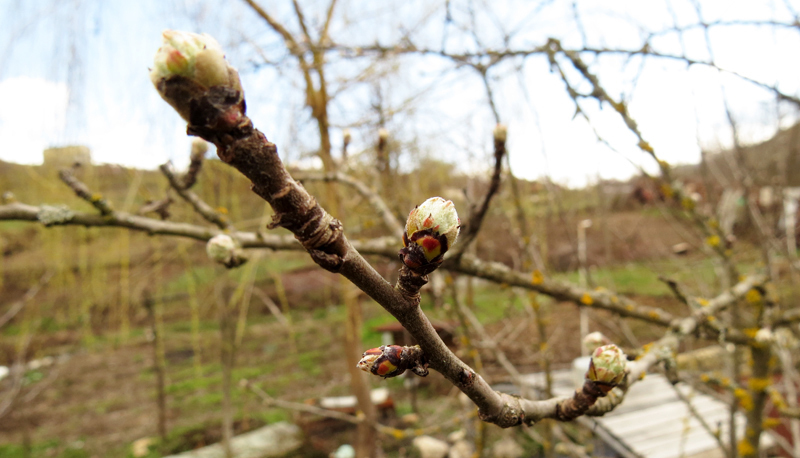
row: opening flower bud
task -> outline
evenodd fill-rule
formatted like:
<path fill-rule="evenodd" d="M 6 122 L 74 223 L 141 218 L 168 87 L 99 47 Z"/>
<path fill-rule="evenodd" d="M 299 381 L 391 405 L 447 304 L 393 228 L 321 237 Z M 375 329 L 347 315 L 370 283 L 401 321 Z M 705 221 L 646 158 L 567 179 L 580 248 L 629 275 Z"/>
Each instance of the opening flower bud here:
<path fill-rule="evenodd" d="M 755 341 L 763 345 L 768 345 L 774 340 L 774 336 L 772 331 L 768 328 L 761 328 L 756 332 L 755 337 Z"/>
<path fill-rule="evenodd" d="M 586 378 L 596 383 L 602 391 L 607 392 L 619 384 L 624 379 L 627 360 L 624 353 L 615 345 L 610 344 L 597 348 L 592 354 L 589 369 L 586 374 Z"/>
<path fill-rule="evenodd" d="M 206 251 L 209 258 L 216 262 L 224 265 L 229 268 L 235 267 L 244 263 L 246 259 L 240 255 L 238 246 L 234 240 L 228 235 L 224 234 L 219 234 L 208 240 L 206 247 Z"/>
<path fill-rule="evenodd" d="M 439 197 L 432 197 L 411 211 L 408 218 L 403 241 L 405 246 L 400 253 L 401 258 L 406 266 L 419 274 L 424 275 L 434 270 L 442 261 L 444 255 L 449 248 L 455 244 L 459 233 L 460 221 L 453 202 Z"/>
<path fill-rule="evenodd" d="M 416 374 L 423 377 L 428 375 L 427 364 L 419 346 L 409 346 L 385 345 L 380 347 L 370 349 L 364 352 L 361 359 L 357 364 L 357 368 L 369 373 L 385 378 L 395 377 L 403 374 L 406 370 L 410 370 Z"/>
<path fill-rule="evenodd" d="M 237 71 L 226 62 L 221 46 L 210 35 L 167 30 L 162 33 L 163 43 L 155 55 L 153 67 L 150 72 L 151 80 L 161 96 L 186 120 L 214 124 L 218 116 L 231 117 L 227 124 L 235 124 L 239 118 L 233 114 L 218 114 L 214 117 L 200 107 L 211 105 L 218 111 L 225 112 L 229 106 L 236 106 L 239 112 L 244 113 L 243 94 Z"/>
<path fill-rule="evenodd" d="M 493 136 L 495 141 L 505 143 L 507 139 L 507 127 L 503 124 L 497 124 L 493 132 Z"/>
<path fill-rule="evenodd" d="M 389 345 L 371 349 L 363 353 L 362 358 L 357 364 L 357 367 L 362 370 L 385 378 L 393 377 L 402 373 L 405 369 L 399 370 L 403 348 L 395 345 Z"/>
<path fill-rule="evenodd" d="M 377 348 L 373 348 L 364 352 L 361 359 L 357 364 L 357 368 L 362 370 L 366 372 L 371 372 L 372 368 L 375 364 L 375 363 L 382 354 L 381 350 Z"/>
<path fill-rule="evenodd" d="M 172 76 L 182 76 L 193 80 L 197 83 L 207 87 L 229 84 L 228 66 L 221 47 L 214 38 L 206 34 L 199 34 L 170 30 L 162 32 L 163 44 L 156 54 L 154 61 L 154 66 L 150 73 L 151 80 L 156 87 L 160 80 Z"/>

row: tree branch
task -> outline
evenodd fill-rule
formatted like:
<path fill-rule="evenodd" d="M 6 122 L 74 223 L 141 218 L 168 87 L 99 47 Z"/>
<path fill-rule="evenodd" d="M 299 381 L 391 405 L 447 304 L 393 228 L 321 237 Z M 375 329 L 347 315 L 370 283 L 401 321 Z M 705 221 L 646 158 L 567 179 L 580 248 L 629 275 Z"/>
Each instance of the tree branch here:
<path fill-rule="evenodd" d="M 105 200 L 101 194 L 91 192 L 89 188 L 74 175 L 70 169 L 62 169 L 59 173 L 60 179 L 71 188 L 78 197 L 88 202 L 98 210 L 103 216 L 108 216 L 114 213 L 114 211 L 109 202 Z"/>
<path fill-rule="evenodd" d="M 187 202 L 192 206 L 192 208 L 206 220 L 214 224 L 222 230 L 233 231 L 233 227 L 228 218 L 217 211 L 205 202 L 185 185 L 186 181 L 176 176 L 170 162 L 168 162 L 158 167 L 168 180 L 171 187 Z"/>
<path fill-rule="evenodd" d="M 495 163 L 489 186 L 484 196 L 480 205 L 476 208 L 472 208 L 467 223 L 462 226 L 459 243 L 452 249 L 448 257 L 457 259 L 463 255 L 465 251 L 477 236 L 489 207 L 492 198 L 499 190 L 501 182 L 502 160 L 506 153 L 506 127 L 502 125 L 498 124 L 494 132 L 494 153 Z"/>
<path fill-rule="evenodd" d="M 368 200 L 370 204 L 378 213 L 387 229 L 398 238 L 402 237 L 403 231 L 403 226 L 398 220 L 377 192 L 371 189 L 364 183 L 349 175 L 339 172 L 326 173 L 294 172 L 292 176 L 299 181 L 322 181 L 327 182 L 334 181 L 343 183 L 349 185 L 361 195 Z"/>

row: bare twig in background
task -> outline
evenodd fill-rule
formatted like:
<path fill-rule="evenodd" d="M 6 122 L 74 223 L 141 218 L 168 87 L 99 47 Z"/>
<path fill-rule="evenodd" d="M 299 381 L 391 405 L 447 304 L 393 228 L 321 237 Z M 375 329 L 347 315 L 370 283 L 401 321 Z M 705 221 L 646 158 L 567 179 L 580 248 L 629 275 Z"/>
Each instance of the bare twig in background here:
<path fill-rule="evenodd" d="M 299 181 L 335 181 L 346 184 L 354 189 L 362 196 L 368 200 L 370 204 L 380 215 L 386 228 L 394 235 L 401 238 L 403 231 L 403 227 L 378 193 L 370 188 L 365 184 L 351 176 L 340 172 L 336 172 L 323 174 L 304 172 L 294 172 L 293 177 Z"/>
<path fill-rule="evenodd" d="M 163 220 L 168 219 L 171 215 L 169 208 L 173 201 L 169 191 L 164 198 L 154 201 L 148 201 L 137 211 L 136 215 L 145 215 L 152 212 L 157 214 Z"/>
<path fill-rule="evenodd" d="M 254 287 L 253 292 L 264 304 L 270 311 L 279 323 L 285 327 L 289 328 L 289 322 L 287 318 L 281 313 L 280 309 L 269 296 L 260 289 Z"/>
<path fill-rule="evenodd" d="M 76 195 L 82 199 L 88 202 L 98 210 L 102 214 L 100 215 L 108 216 L 114 213 L 114 211 L 109 202 L 99 193 L 94 193 L 82 182 L 76 177 L 70 169 L 62 169 L 59 173 L 60 179 L 75 192 Z"/>
<path fill-rule="evenodd" d="M 718 446 L 726 456 L 730 454 L 729 448 L 722 439 L 721 435 L 714 431 L 701 414 L 697 410 L 692 403 L 690 398 L 685 395 L 677 385 L 671 385 L 678 398 L 684 403 L 692 417 L 694 417 L 701 425 L 704 430 L 717 441 Z"/>
<path fill-rule="evenodd" d="M 0 329 L 4 326 L 16 316 L 25 306 L 25 305 L 35 297 L 43 286 L 47 284 L 54 274 L 52 271 L 47 271 L 39 280 L 38 282 L 26 291 L 22 298 L 13 303 L 6 312 L 0 318 Z"/>
<path fill-rule="evenodd" d="M 193 141 L 190 154 L 190 163 L 186 173 L 183 176 L 181 180 L 182 188 L 187 190 L 194 186 L 202 167 L 205 155 L 208 150 L 208 143 L 199 139 Z"/>
<path fill-rule="evenodd" d="M 185 186 L 183 180 L 174 173 L 171 163 L 168 162 L 160 166 L 160 170 L 169 181 L 171 188 L 190 204 L 195 211 L 205 219 L 218 227 L 222 230 L 230 230 L 232 226 L 226 216 L 221 214 L 206 203 L 196 194 Z"/>
<path fill-rule="evenodd" d="M 147 291 L 144 296 L 143 305 L 147 312 L 149 318 L 153 353 L 153 367 L 156 374 L 157 408 L 157 430 L 160 438 L 164 441 L 167 437 L 166 373 L 163 345 L 163 340 L 158 323 L 160 313 L 156 308 L 160 306 Z"/>
<path fill-rule="evenodd" d="M 462 223 L 462 229 L 459 242 L 450 251 L 448 259 L 458 258 L 466 251 L 477 236 L 489 208 L 490 203 L 494 195 L 498 192 L 500 187 L 503 159 L 506 154 L 506 140 L 507 138 L 506 127 L 502 125 L 498 125 L 495 129 L 494 136 L 494 155 L 495 161 L 493 171 L 488 188 L 479 206 L 471 208 L 469 218 L 466 223 Z"/>

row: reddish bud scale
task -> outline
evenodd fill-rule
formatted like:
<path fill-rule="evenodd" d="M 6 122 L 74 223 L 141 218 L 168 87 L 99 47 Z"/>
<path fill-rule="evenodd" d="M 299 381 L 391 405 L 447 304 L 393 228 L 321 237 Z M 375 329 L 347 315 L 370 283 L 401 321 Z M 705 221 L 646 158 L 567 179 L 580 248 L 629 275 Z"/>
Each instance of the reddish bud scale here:
<path fill-rule="evenodd" d="M 392 362 L 388 360 L 384 360 L 378 364 L 373 365 L 371 370 L 373 374 L 384 377 L 390 377 L 398 368 Z"/>
<path fill-rule="evenodd" d="M 403 237 L 404 248 L 399 251 L 400 258 L 409 269 L 414 273 L 421 276 L 426 275 L 436 269 L 441 263 L 448 248 L 455 243 L 459 232 L 460 222 L 453 203 L 440 197 L 432 197 L 416 207 L 410 212 Z"/>
<path fill-rule="evenodd" d="M 446 236 L 437 234 L 431 229 L 426 229 L 415 232 L 411 237 L 404 234 L 403 239 L 404 247 L 399 252 L 399 256 L 403 263 L 413 271 L 419 275 L 426 275 L 436 269 L 443 261 L 444 255 L 448 248 L 448 240 Z"/>
<path fill-rule="evenodd" d="M 418 346 L 410 347 L 404 347 L 396 345 L 387 345 L 377 348 L 369 349 L 363 353 L 362 358 L 357 365 L 358 368 L 365 371 L 384 378 L 397 377 L 409 369 L 418 375 L 423 376 L 427 375 L 427 364 L 425 363 Z"/>

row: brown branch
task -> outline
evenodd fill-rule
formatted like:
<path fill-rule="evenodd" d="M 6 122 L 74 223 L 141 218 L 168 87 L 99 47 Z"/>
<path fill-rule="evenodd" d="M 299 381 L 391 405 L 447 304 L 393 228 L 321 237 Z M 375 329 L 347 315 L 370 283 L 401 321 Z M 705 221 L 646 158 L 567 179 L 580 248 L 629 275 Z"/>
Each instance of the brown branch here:
<path fill-rule="evenodd" d="M 291 0 L 300 26 L 302 31 L 305 38 L 308 43 L 312 43 L 312 38 L 307 27 L 305 17 L 303 13 L 297 0 Z"/>
<path fill-rule="evenodd" d="M 305 65 L 305 61 L 302 57 L 303 51 L 291 33 L 281 24 L 269 14 L 259 5 L 254 0 L 244 0 L 261 18 L 265 20 L 274 31 L 281 35 L 285 42 L 289 51 L 301 61 L 301 65 Z M 306 66 L 303 71 L 307 70 Z"/>
<path fill-rule="evenodd" d="M 762 275 L 754 275 L 746 278 L 728 290 L 708 301 L 703 307 L 687 317 L 675 320 L 667 333 L 660 339 L 644 347 L 643 352 L 635 361 L 629 362 L 626 367 L 627 374 L 625 382 L 611 391 L 608 396 L 602 399 L 586 412 L 587 415 L 598 416 L 609 412 L 621 403 L 630 386 L 641 380 L 644 374 L 655 365 L 670 358 L 677 352 L 679 344 L 687 337 L 693 334 L 709 317 L 713 316 L 734 304 L 742 298 L 752 289 L 761 286 L 768 279 Z"/>
<path fill-rule="evenodd" d="M 788 407 L 779 410 L 779 414 L 784 417 L 796 419 L 800 419 L 800 408 L 788 408 Z"/>
<path fill-rule="evenodd" d="M 168 162 L 158 167 L 168 180 L 172 188 L 187 202 L 191 205 L 193 209 L 205 219 L 221 229 L 231 231 L 233 227 L 227 217 L 214 209 L 200 198 L 199 196 L 185 186 L 183 180 L 175 175 L 170 162 Z"/>
<path fill-rule="evenodd" d="M 47 226 L 58 225 L 76 225 L 88 227 L 119 227 L 146 232 L 151 235 L 168 235 L 179 236 L 206 241 L 218 233 L 215 229 L 184 223 L 177 223 L 139 216 L 123 212 L 115 212 L 107 217 L 89 213 L 74 212 L 65 208 L 63 218 L 55 222 L 48 222 Z M 18 203 L 14 203 L 0 206 L 0 220 L 18 220 L 36 222 L 41 222 L 41 215 L 49 208 L 45 206 L 39 207 Z M 286 246 L 291 244 L 290 240 L 279 241 L 275 236 L 265 238 L 265 242 L 258 245 L 265 247 L 264 245 Z M 244 233 L 244 239 L 252 242 L 258 239 L 260 235 L 253 233 Z"/>
<path fill-rule="evenodd" d="M 471 327 L 479 337 L 483 346 L 494 352 L 495 358 L 510 376 L 519 389 L 522 396 L 527 396 L 527 386 L 524 382 L 521 375 L 508 358 L 505 353 L 498 344 L 488 333 L 475 315 L 466 304 L 459 300 L 455 281 L 451 286 L 451 292 L 455 305 L 454 310 L 461 315 L 468 332 Z"/>
<path fill-rule="evenodd" d="M 330 25 L 332 22 L 333 14 L 335 7 L 337 3 L 337 0 L 331 0 L 326 14 L 326 19 L 320 34 L 320 44 L 325 44 L 329 39 L 328 32 L 329 34 Z"/>
<path fill-rule="evenodd" d="M 394 288 L 370 266 L 353 247 L 345 236 L 340 222 L 325 212 L 312 196 L 288 174 L 277 153 L 277 148 L 260 132 L 254 129 L 250 120 L 244 113 L 244 101 L 240 92 L 234 89 L 214 87 L 205 92 L 198 92 L 193 82 L 177 75 L 161 80 L 158 84 L 159 90 L 168 96 L 174 106 L 189 107 L 188 119 L 195 121 L 188 126 L 188 132 L 215 143 L 220 159 L 234 167 L 251 180 L 253 191 L 267 201 L 275 212 L 269 228 L 282 227 L 293 233 L 316 263 L 325 269 L 343 275 L 393 315 L 418 342 L 431 366 L 468 396 L 478 406 L 481 419 L 505 427 L 515 426 L 525 422 L 536 421 L 544 411 L 537 402 L 521 400 L 492 390 L 483 378 L 458 358 L 447 348 L 413 298 Z M 595 396 L 590 393 L 583 397 L 576 397 L 574 404 L 565 404 L 560 411 L 563 418 L 588 407 Z M 534 416 L 527 415 L 527 409 L 533 409 Z"/>
<path fill-rule="evenodd" d="M 778 99 L 788 101 L 800 106 L 800 98 L 780 91 L 777 87 L 754 79 L 732 70 L 723 69 L 719 67 L 713 62 L 691 59 L 685 56 L 680 56 L 657 52 L 647 45 L 637 50 L 633 50 L 602 48 L 584 48 L 576 51 L 583 52 L 588 52 L 596 54 L 622 54 L 630 56 L 637 55 L 649 56 L 664 59 L 684 62 L 688 65 L 698 65 L 713 68 L 723 73 L 727 73 L 771 92 L 776 95 Z"/>
<path fill-rule="evenodd" d="M 431 368 L 438 371 L 477 405 L 482 420 L 506 427 L 535 422 L 544 418 L 570 420 L 586 413 L 604 392 L 592 382 L 588 382 L 571 398 L 534 401 L 514 397 L 492 390 L 483 378 L 458 358 L 445 346 L 418 305 L 418 298 L 399 288 L 395 289 L 376 272 L 353 247 L 344 235 L 341 224 L 323 210 L 312 196 L 289 175 L 279 158 L 276 147 L 260 132 L 254 129 L 250 120 L 244 113 L 244 101 L 240 92 L 226 89 L 218 95 L 216 87 L 201 93 L 189 91 L 182 86 L 193 83 L 178 75 L 159 81 L 159 89 L 175 106 L 190 107 L 189 119 L 197 123 L 188 125 L 188 132 L 215 143 L 220 159 L 236 168 L 253 182 L 253 191 L 266 200 L 276 212 L 270 227 L 284 227 L 293 233 L 317 264 L 329 271 L 342 274 L 394 316 L 418 342 Z M 675 323 L 664 337 L 631 368 L 631 380 L 636 380 L 643 371 L 672 354 L 681 338 L 695 330 L 707 315 L 699 314 Z M 748 280 L 713 300 L 707 311 L 718 311 L 732 303 L 752 288 Z M 579 301 L 588 306 L 595 302 L 594 297 L 585 291 Z M 656 313 L 649 320 L 662 321 L 664 317 Z M 573 292 L 567 287 L 562 290 L 562 297 Z M 426 281 L 425 277 L 417 275 L 419 283 Z M 532 283 L 545 283 L 534 278 Z"/>
<path fill-rule="evenodd" d="M 303 172 L 294 172 L 293 177 L 299 181 L 320 181 L 329 182 L 334 181 L 346 184 L 354 189 L 361 195 L 368 200 L 370 204 L 378 213 L 382 219 L 385 226 L 398 238 L 402 237 L 403 231 L 403 226 L 398 220 L 377 192 L 371 189 L 364 183 L 349 175 L 339 172 L 326 173 L 326 174 Z"/>
<path fill-rule="evenodd" d="M 584 406 L 592 397 L 591 392 L 582 394 L 567 404 L 558 404 L 566 399 L 542 401 L 523 400 L 495 392 L 489 388 L 486 382 L 447 350 L 420 309 L 410 304 L 406 296 L 395 290 L 371 269 L 355 250 L 348 250 L 339 270 L 380 303 L 401 322 L 418 341 L 431 361 L 431 367 L 441 372 L 458 387 L 472 398 L 480 408 L 482 419 L 504 426 L 512 426 L 522 421 L 533 422 L 543 418 L 564 418 L 577 412 L 602 413 L 617 405 L 622 398 L 614 392 L 591 408 Z M 75 213 L 65 224 L 120 226 L 152 233 L 185 236 L 205 241 L 216 233 L 211 230 L 191 225 L 167 222 L 117 212 L 111 219 L 96 215 Z M 750 277 L 730 291 L 714 299 L 694 316 L 675 324 L 685 333 L 691 333 L 708 313 L 715 312 L 731 304 L 757 284 L 761 277 Z M 250 233 L 233 233 L 244 246 L 260 246 L 278 249 L 298 249 L 300 245 L 284 237 L 267 236 Z M 0 207 L 0 219 L 16 219 L 36 221 L 40 208 L 14 203 Z M 483 264 L 471 259 L 470 267 L 473 274 L 477 271 L 487 278 L 502 281 L 497 273 L 516 274 L 504 266 L 493 264 Z M 544 289 L 556 297 L 564 298 L 587 292 L 564 285 L 549 283 Z M 596 292 L 590 297 L 603 302 L 605 297 Z M 617 299 L 623 310 L 627 310 L 628 303 Z M 312 258 L 323 258 L 323 264 L 327 262 L 326 256 L 312 254 Z M 386 247 L 384 243 L 378 252 L 386 255 Z M 642 370 L 658 361 L 654 357 Z M 369 244 L 359 247 L 364 251 L 370 250 Z M 666 340 L 661 346 L 667 346 L 673 340 Z M 544 280 L 538 285 L 532 285 L 541 287 L 546 284 Z M 372 245 L 373 250 L 382 245 Z M 657 321 L 666 320 L 662 315 Z M 463 262 L 455 267 L 463 268 Z M 578 301 L 588 302 L 585 297 Z"/>
<path fill-rule="evenodd" d="M 307 49 L 299 45 L 297 39 L 282 25 L 253 0 L 244 0 L 254 11 L 267 22 L 272 29 L 282 36 L 288 50 L 298 61 L 304 80 L 306 88 L 306 105 L 311 108 L 313 117 L 317 119 L 320 137 L 320 156 L 327 172 L 333 170 L 327 111 L 328 94 L 324 71 L 324 49 L 320 46 L 313 43 L 309 37 L 305 40 L 313 55 L 313 67 L 306 59 L 305 53 Z M 318 74 L 319 88 L 315 87 L 311 73 L 312 69 Z M 332 15 L 335 2 L 331 3 L 328 14 Z"/>
<path fill-rule="evenodd" d="M 499 190 L 501 182 L 502 162 L 506 152 L 506 127 L 498 124 L 494 133 L 494 153 L 495 163 L 489 186 L 481 202 L 480 206 L 471 209 L 469 218 L 466 224 L 462 224 L 462 229 L 459 241 L 450 251 L 448 257 L 456 259 L 462 256 L 477 236 L 487 212 L 491 201 L 493 197 Z"/>
<path fill-rule="evenodd" d="M 744 279 L 721 294 L 710 300 L 706 304 L 685 318 L 676 319 L 665 336 L 647 347 L 643 355 L 635 361 L 628 364 L 628 380 L 636 380 L 650 367 L 665 357 L 669 357 L 678 350 L 678 344 L 686 337 L 691 335 L 709 319 L 739 301 L 752 289 L 763 286 L 767 279 L 765 275 L 752 275 Z"/>
<path fill-rule="evenodd" d="M 70 169 L 62 169 L 59 173 L 60 179 L 71 188 L 78 197 L 88 202 L 98 210 L 102 215 L 107 216 L 112 215 L 114 211 L 109 202 L 99 193 L 92 193 L 88 187 L 76 177 L 74 175 Z"/>
<path fill-rule="evenodd" d="M 136 213 L 139 215 L 145 215 L 152 212 L 157 214 L 163 220 L 168 219 L 171 215 L 169 208 L 173 201 L 169 191 L 164 198 L 156 201 L 147 201 Z"/>
<path fill-rule="evenodd" d="M 195 184 L 202 167 L 205 155 L 208 150 L 208 145 L 205 141 L 197 140 L 192 143 L 190 158 L 190 164 L 187 171 L 182 178 L 182 187 L 187 190 Z"/>
<path fill-rule="evenodd" d="M 479 260 L 473 256 L 465 255 L 455 263 L 445 261 L 442 267 L 492 281 L 497 283 L 520 287 L 538 292 L 562 301 L 572 302 L 578 305 L 607 310 L 624 317 L 636 318 L 646 322 L 666 327 L 670 324 L 673 319 L 672 315 L 660 309 L 641 305 L 629 299 L 618 296 L 612 292 L 604 289 L 590 290 L 574 285 L 557 281 L 544 276 L 541 272 L 534 270 L 533 274 L 517 272 L 502 264 L 494 262 L 490 263 Z"/>
<path fill-rule="evenodd" d="M 679 283 L 675 280 L 664 276 L 659 276 L 658 279 L 667 285 L 678 300 L 684 304 L 690 307 L 690 303 L 687 297 L 682 290 Z"/>

